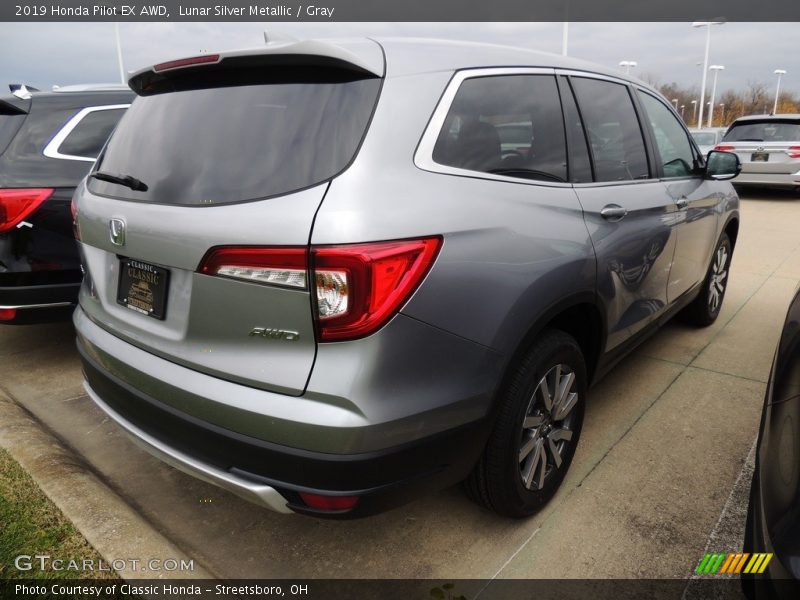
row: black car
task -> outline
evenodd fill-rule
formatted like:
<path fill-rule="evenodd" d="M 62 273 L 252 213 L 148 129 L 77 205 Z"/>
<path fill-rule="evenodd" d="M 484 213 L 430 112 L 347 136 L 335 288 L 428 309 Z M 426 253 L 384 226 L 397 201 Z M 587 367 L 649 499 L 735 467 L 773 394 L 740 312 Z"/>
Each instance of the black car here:
<path fill-rule="evenodd" d="M 749 598 L 800 598 L 800 290 L 797 290 L 786 317 L 767 389 L 758 442 L 755 469 L 751 490 L 743 551 L 750 553 L 772 553 L 764 574 L 744 575 L 743 586 Z"/>
<path fill-rule="evenodd" d="M 124 85 L 93 85 L 64 87 L 50 92 L 40 92 L 18 85 L 10 85 L 11 93 L 0 97 L 0 324 L 21 324 L 67 318 L 76 302 L 81 279 L 80 260 L 73 234 L 70 204 L 75 187 L 86 174 L 118 121 L 135 95 Z"/>

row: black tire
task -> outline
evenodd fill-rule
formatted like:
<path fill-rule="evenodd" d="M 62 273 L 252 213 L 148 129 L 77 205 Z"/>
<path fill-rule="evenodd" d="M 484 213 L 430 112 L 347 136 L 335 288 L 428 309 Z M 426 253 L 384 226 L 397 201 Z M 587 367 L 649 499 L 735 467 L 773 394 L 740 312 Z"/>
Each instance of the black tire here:
<path fill-rule="evenodd" d="M 729 279 L 732 254 L 732 246 L 728 235 L 723 232 L 713 252 L 709 266 L 699 294 L 683 311 L 683 315 L 686 321 L 694 325 L 702 327 L 708 326 L 714 323 L 718 316 L 722 306 Z M 720 272 L 719 265 L 722 251 L 725 256 Z M 720 273 L 724 273 L 724 278 L 720 279 Z"/>
<path fill-rule="evenodd" d="M 557 491 L 571 463 L 579 439 L 584 416 L 587 382 L 586 368 L 582 352 L 574 338 L 559 330 L 548 330 L 541 334 L 516 367 L 499 399 L 497 417 L 483 454 L 465 484 L 468 497 L 502 516 L 517 518 L 530 516 L 542 508 Z M 555 389 L 556 378 L 565 388 L 564 401 L 560 405 L 563 410 L 571 404 L 571 410 L 558 412 L 559 404 L 551 402 L 552 409 L 548 411 L 540 389 L 543 378 L 548 389 Z M 561 462 L 557 467 L 551 444 L 552 440 Z M 521 449 L 530 448 L 533 443 L 533 449 L 521 460 Z M 571 432 L 571 439 L 560 439 L 566 432 Z M 523 478 L 529 471 L 528 488 Z M 525 430 L 526 416 L 529 427 Z M 570 384 L 570 374 L 575 376 Z M 540 459 L 543 451 L 545 459 Z"/>

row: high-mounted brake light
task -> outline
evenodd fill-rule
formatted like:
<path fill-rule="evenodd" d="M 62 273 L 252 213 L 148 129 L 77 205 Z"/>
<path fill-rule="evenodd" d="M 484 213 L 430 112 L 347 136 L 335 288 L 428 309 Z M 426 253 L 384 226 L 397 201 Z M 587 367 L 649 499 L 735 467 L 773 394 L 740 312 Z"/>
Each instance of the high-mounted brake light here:
<path fill-rule="evenodd" d="M 305 289 L 307 284 L 307 248 L 217 247 L 210 250 L 201 262 L 199 270 L 203 274 L 215 275 L 257 283 L 300 289 Z"/>
<path fill-rule="evenodd" d="M 13 229 L 34 212 L 45 200 L 51 196 L 54 190 L 49 188 L 27 188 L 23 189 L 0 189 L 0 234 L 5 233 Z"/>
<path fill-rule="evenodd" d="M 715 146 L 714 150 L 730 152 L 735 150 L 735 146 L 729 145 L 720 144 L 716 146 Z"/>
<path fill-rule="evenodd" d="M 372 334 L 385 324 L 411 296 L 431 267 L 442 245 L 442 237 L 427 238 L 363 244 L 312 247 L 310 257 L 307 247 L 266 248 L 262 247 L 216 247 L 209 250 L 198 267 L 198 272 L 209 275 L 226 277 L 247 282 L 305 290 L 310 283 L 315 304 L 318 337 L 321 342 L 352 340 Z M 312 271 L 309 277 L 308 266 L 310 261 Z"/>
<path fill-rule="evenodd" d="M 791 158 L 800 158 L 800 145 L 793 145 L 788 148 L 788 152 L 787 153 L 790 159 Z"/>
<path fill-rule="evenodd" d="M 159 72 L 191 66 L 201 64 L 217 63 L 220 59 L 220 54 L 208 54 L 160 63 L 153 67 L 154 72 Z"/>
<path fill-rule="evenodd" d="M 342 341 L 366 336 L 374 332 L 389 320 L 407 300 L 429 270 L 440 249 L 442 241 L 439 237 L 425 239 L 313 248 L 312 255 L 320 341 Z"/>

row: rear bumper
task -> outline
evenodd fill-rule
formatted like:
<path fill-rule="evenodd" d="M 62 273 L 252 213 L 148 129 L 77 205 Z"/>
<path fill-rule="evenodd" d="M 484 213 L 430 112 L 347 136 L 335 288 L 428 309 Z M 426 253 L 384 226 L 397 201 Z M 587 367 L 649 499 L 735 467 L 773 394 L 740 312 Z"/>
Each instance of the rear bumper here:
<path fill-rule="evenodd" d="M 361 414 L 359 427 L 352 427 L 343 410 L 329 411 L 326 423 L 312 423 L 326 407 L 320 402 L 253 389 L 200 374 L 147 353 L 107 333 L 92 322 L 78 308 L 75 319 L 87 391 L 97 404 L 146 450 L 179 469 L 265 507 L 282 512 L 292 511 L 330 517 L 351 518 L 377 513 L 406 502 L 422 494 L 448 487 L 464 479 L 479 457 L 489 433 L 491 419 L 487 416 L 464 423 L 452 423 L 449 428 L 384 448 L 353 452 L 350 438 L 364 438 L 357 429 L 392 428 L 396 423 L 369 423 Z M 206 403 L 214 394 L 214 386 L 219 386 L 230 400 L 256 393 L 260 406 L 307 404 L 302 445 L 281 444 L 223 424 L 224 418 L 198 418 L 175 394 L 192 392 L 192 381 L 206 391 Z M 318 512 L 306 506 L 299 495 L 303 492 L 324 495 L 360 496 L 355 508 L 346 512 Z M 166 391 L 156 376 L 180 380 L 183 390 Z M 335 440 L 342 450 L 320 451 L 312 448 L 322 440 Z M 121 371 L 102 347 L 118 356 L 124 351 L 126 371 Z M 417 429 L 423 428 L 432 417 L 420 414 Z M 226 408 L 218 404 L 214 411 L 221 415 Z M 195 396 L 189 401 L 196 404 L 203 400 Z M 261 416 L 251 413 L 251 421 Z"/>
<path fill-rule="evenodd" d="M 800 186 L 800 172 L 787 174 L 775 173 L 766 173 L 750 172 L 744 169 L 732 182 L 735 185 L 745 185 L 771 187 L 790 188 L 794 188 Z"/>
<path fill-rule="evenodd" d="M 24 286 L 6 286 L 0 287 L 0 309 L 9 309 L 17 311 L 14 319 L 1 321 L 5 324 L 24 324 L 44 322 L 68 319 L 77 301 L 78 292 L 80 285 L 80 281 L 72 283 L 66 283 Z"/>

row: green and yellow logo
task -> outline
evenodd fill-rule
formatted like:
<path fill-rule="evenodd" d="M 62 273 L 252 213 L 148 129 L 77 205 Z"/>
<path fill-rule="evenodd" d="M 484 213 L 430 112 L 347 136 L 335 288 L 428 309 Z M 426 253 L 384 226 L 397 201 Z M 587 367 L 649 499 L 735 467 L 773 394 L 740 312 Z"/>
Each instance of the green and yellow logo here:
<path fill-rule="evenodd" d="M 760 574 L 764 573 L 774 553 L 706 553 L 695 570 L 697 575 L 707 575 L 738 574 L 742 573 L 749 574 Z"/>

